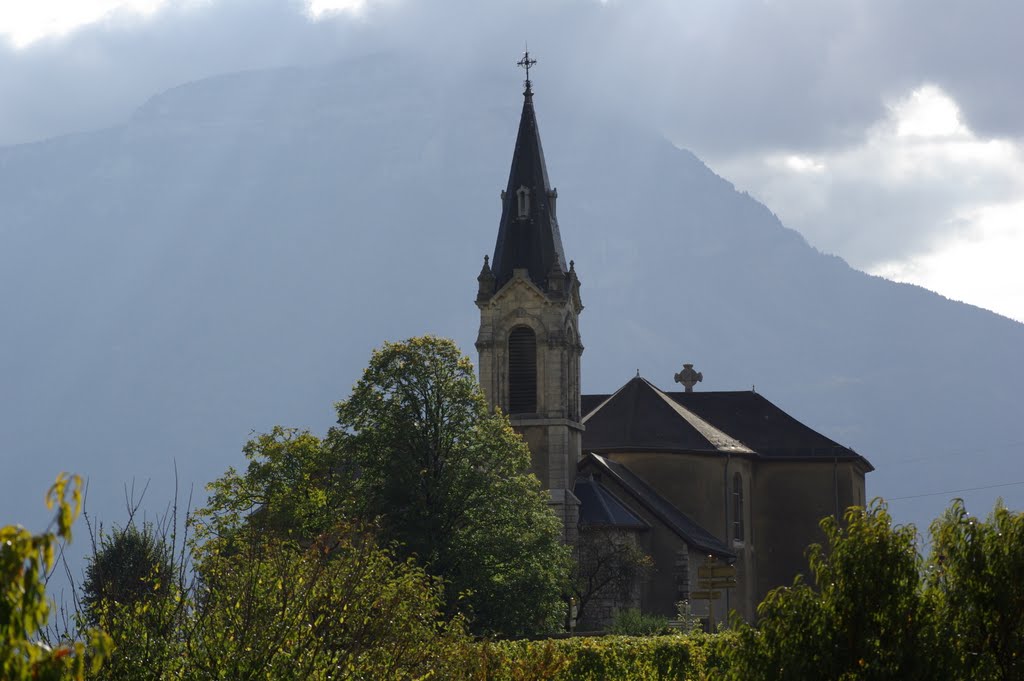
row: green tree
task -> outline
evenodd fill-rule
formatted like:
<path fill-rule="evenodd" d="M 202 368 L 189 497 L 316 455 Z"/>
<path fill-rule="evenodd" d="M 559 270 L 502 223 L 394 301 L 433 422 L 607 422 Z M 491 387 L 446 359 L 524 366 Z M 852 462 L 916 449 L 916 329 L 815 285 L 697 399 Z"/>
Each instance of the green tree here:
<path fill-rule="evenodd" d="M 931 527 L 932 551 L 926 575 L 929 595 L 934 598 L 939 611 L 943 637 L 950 645 L 956 677 L 978 681 L 1024 679 L 1024 514 L 1010 511 L 999 501 L 986 521 L 981 521 L 967 513 L 962 500 L 957 499 Z"/>
<path fill-rule="evenodd" d="M 122 528 L 115 528 L 111 534 L 100 536 L 98 545 L 88 560 L 82 587 L 82 603 L 86 620 L 93 624 L 98 623 L 100 611 L 107 605 L 132 603 L 144 600 L 165 597 L 170 593 L 174 578 L 171 550 L 156 532 L 152 524 L 147 523 L 140 529 L 133 522 Z"/>
<path fill-rule="evenodd" d="M 47 509 L 58 509 L 54 522 L 56 530 L 34 535 L 20 526 L 0 526 L 0 677 L 6 681 L 74 679 L 84 679 L 87 657 L 91 657 L 90 667 L 94 671 L 99 668 L 110 647 L 109 637 L 95 629 L 84 632 L 84 639 L 65 643 L 52 648 L 40 641 L 40 635 L 47 622 L 50 610 L 45 591 L 45 577 L 54 565 L 57 544 L 71 541 L 71 526 L 81 509 L 81 479 L 61 474 L 46 496 Z M 66 497 L 70 490 L 72 499 L 69 503 Z"/>
<path fill-rule="evenodd" d="M 176 515 L 157 524 L 145 523 L 140 529 L 131 518 L 124 528 L 116 528 L 109 535 L 101 533 L 88 560 L 82 587 L 81 614 L 86 623 L 100 626 L 109 634 L 115 645 L 102 670 L 92 678 L 116 680 L 130 678 L 136 681 L 167 679 L 180 667 L 180 644 L 183 624 L 187 617 L 191 585 L 184 554 L 175 552 L 177 537 L 175 533 L 176 519 Z M 130 518 L 134 517 L 134 509 L 130 509 Z"/>
<path fill-rule="evenodd" d="M 450 340 L 427 336 L 385 345 L 376 351 L 349 399 L 337 404 L 338 425 L 327 438 L 342 468 L 358 472 L 351 486 L 357 514 L 378 520 L 384 541 L 395 542 L 403 556 L 413 556 L 432 574 L 444 577 L 449 608 L 469 613 L 474 631 L 510 635 L 552 630 L 561 624 L 565 613 L 563 594 L 567 589 L 570 569 L 569 550 L 561 544 L 561 523 L 547 507 L 547 498 L 535 476 L 529 473 L 530 453 L 503 414 L 490 411 L 468 360 Z"/>
<path fill-rule="evenodd" d="M 262 679 L 416 679 L 429 677 L 432 670 L 443 670 L 449 648 L 465 639 L 459 620 L 447 623 L 441 618 L 442 593 L 439 583 L 410 561 L 399 562 L 375 544 L 368 533 L 341 525 L 305 547 L 291 541 L 244 532 L 244 542 L 235 536 L 229 553 L 221 553 L 219 541 L 206 547 L 200 560 L 202 585 L 192 616 L 183 629 L 182 668 L 177 678 L 251 680 Z"/>
<path fill-rule="evenodd" d="M 244 445 L 243 452 L 249 462 L 243 475 L 232 467 L 220 478 L 206 486 L 210 494 L 207 506 L 197 513 L 200 522 L 194 525 L 200 539 L 215 537 L 226 539 L 244 527 L 283 539 L 290 538 L 300 542 L 309 542 L 333 526 L 340 518 L 351 516 L 352 472 L 342 468 L 337 456 L 317 437 L 308 431 L 277 426 L 269 433 L 257 435 Z"/>
<path fill-rule="evenodd" d="M 826 537 L 825 545 L 812 545 L 808 551 L 814 589 L 798 577 L 793 586 L 773 590 L 758 607 L 758 627 L 738 623 L 738 645 L 729 658 L 729 678 L 751 680 L 917 679 L 928 680 L 949 678 L 949 669 L 945 661 L 946 642 L 938 641 L 934 613 L 923 593 L 914 526 L 894 526 L 884 504 L 878 499 L 867 509 L 856 507 L 847 510 L 842 523 L 829 516 L 820 523 Z"/>

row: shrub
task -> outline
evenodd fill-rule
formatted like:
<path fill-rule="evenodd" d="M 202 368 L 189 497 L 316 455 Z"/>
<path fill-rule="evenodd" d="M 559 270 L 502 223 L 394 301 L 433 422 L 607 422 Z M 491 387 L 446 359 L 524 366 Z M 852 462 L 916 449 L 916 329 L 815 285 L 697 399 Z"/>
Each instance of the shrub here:
<path fill-rule="evenodd" d="M 703 634 L 688 636 L 676 634 L 656 637 L 607 636 L 535 641 L 488 641 L 468 645 L 460 651 L 462 667 L 448 671 L 446 678 L 486 681 L 659 681 L 707 678 L 707 661 L 718 636 Z"/>
<path fill-rule="evenodd" d="M 632 636 L 649 636 L 668 632 L 668 619 L 662 616 L 645 614 L 636 609 L 627 609 L 617 613 L 609 630 L 613 634 Z"/>

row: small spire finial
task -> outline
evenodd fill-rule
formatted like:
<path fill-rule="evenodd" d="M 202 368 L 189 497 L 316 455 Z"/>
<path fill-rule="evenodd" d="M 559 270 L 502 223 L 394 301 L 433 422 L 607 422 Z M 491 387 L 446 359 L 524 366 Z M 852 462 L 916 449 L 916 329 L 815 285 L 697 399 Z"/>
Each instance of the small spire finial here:
<path fill-rule="evenodd" d="M 524 83 L 525 89 L 523 94 L 532 94 L 532 84 L 529 76 L 530 68 L 537 64 L 537 60 L 530 57 L 527 46 L 522 57 L 516 64 L 526 71 L 526 79 Z"/>

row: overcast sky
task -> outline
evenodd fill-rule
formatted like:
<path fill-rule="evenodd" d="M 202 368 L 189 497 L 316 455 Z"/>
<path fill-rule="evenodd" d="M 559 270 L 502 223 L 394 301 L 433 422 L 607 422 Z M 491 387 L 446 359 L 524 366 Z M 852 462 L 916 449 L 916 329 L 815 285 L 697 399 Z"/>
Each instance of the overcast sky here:
<path fill-rule="evenodd" d="M 624 113 L 657 126 L 678 145 L 692 149 L 717 172 L 761 200 L 818 249 L 841 256 L 857 268 L 924 286 L 1024 322 L 1024 115 L 1024 52 L 1018 47 L 1024 4 L 1013 0 L 974 2 L 939 0 L 720 0 L 702 2 L 671 0 L 187 0 L 0 0 L 0 144 L 14 144 L 119 123 L 152 94 L 189 80 L 237 70 L 326 61 L 371 52 L 400 49 L 435 61 L 451 75 L 479 63 L 505 64 L 526 39 L 548 67 L 572 78 L 582 92 L 614 100 Z"/>

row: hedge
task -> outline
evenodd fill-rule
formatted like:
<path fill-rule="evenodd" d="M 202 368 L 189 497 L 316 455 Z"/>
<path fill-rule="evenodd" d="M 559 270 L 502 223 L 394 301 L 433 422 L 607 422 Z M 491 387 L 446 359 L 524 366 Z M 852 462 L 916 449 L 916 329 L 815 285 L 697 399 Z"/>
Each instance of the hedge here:
<path fill-rule="evenodd" d="M 613 681 L 705 680 L 721 668 L 725 648 L 732 644 L 732 633 L 702 634 L 643 637 L 622 636 L 588 637 L 534 641 L 487 641 L 471 644 L 458 655 L 462 668 L 452 675 L 474 681 Z"/>

